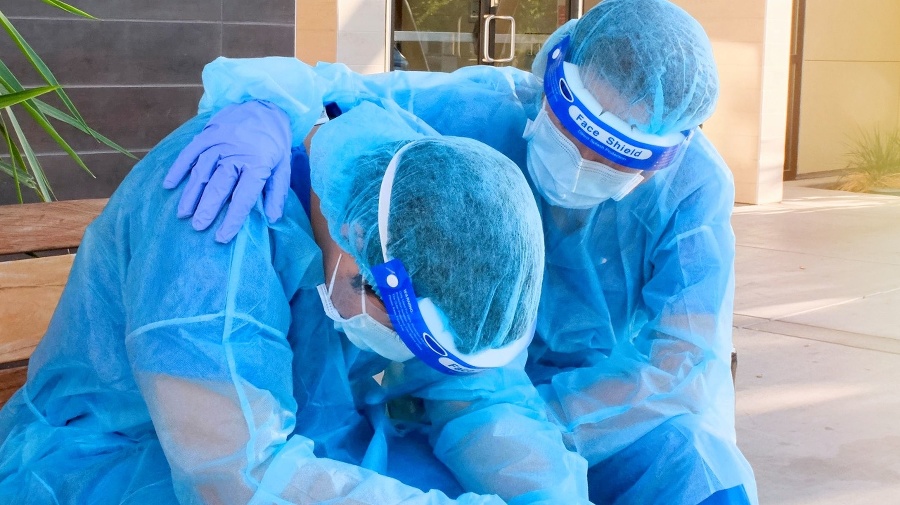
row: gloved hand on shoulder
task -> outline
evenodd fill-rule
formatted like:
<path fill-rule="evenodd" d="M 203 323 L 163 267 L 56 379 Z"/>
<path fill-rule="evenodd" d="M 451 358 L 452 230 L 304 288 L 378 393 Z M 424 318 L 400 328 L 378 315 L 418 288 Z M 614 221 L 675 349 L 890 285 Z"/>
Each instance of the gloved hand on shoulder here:
<path fill-rule="evenodd" d="M 170 169 L 163 183 L 164 189 L 176 188 L 190 171 L 190 175 L 178 206 L 178 218 L 193 216 L 192 225 L 199 232 L 209 227 L 224 207 L 227 200 L 231 198 L 223 223 L 216 232 L 215 240 L 225 244 L 237 234 L 261 194 L 265 213 L 270 222 L 276 222 L 282 215 L 290 184 L 291 134 L 290 120 L 282 110 L 270 103 L 261 101 L 251 101 L 226 107 L 211 117 L 207 125 L 180 154 Z"/>

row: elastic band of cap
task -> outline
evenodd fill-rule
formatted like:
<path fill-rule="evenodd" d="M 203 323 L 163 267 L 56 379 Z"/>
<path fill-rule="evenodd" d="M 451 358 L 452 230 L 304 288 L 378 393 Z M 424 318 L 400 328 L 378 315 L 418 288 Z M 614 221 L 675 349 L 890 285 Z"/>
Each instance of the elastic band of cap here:
<path fill-rule="evenodd" d="M 390 260 L 387 250 L 387 245 L 389 238 L 388 224 L 390 211 L 390 202 L 392 194 L 392 189 L 401 156 L 408 149 L 417 141 L 411 141 L 396 151 L 387 167 L 380 186 L 378 206 L 378 222 L 379 238 L 384 260 L 386 262 Z"/>

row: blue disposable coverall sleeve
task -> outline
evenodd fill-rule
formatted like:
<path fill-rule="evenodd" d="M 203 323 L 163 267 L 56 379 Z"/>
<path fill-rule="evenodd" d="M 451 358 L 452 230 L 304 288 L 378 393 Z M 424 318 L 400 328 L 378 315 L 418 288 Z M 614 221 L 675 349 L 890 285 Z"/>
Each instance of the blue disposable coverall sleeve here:
<path fill-rule="evenodd" d="M 291 196 L 284 220 L 269 226 L 259 204 L 232 244 L 220 245 L 190 231 L 183 221 L 158 218 L 156 227 L 130 235 L 133 245 L 127 258 L 122 288 L 127 324 L 125 342 L 129 363 L 171 469 L 175 491 L 181 503 L 405 503 L 457 503 L 438 491 L 424 492 L 360 467 L 313 455 L 313 442 L 298 434 L 292 435 L 297 407 L 292 390 L 292 351 L 287 338 L 292 324 L 302 324 L 302 315 L 292 315 L 290 305 L 299 289 L 300 279 L 314 267 L 318 252 L 299 202 Z M 160 198 L 165 200 L 160 216 L 170 216 L 175 194 L 157 189 L 142 201 L 141 213 L 154 212 Z M 180 149 L 164 143 L 169 148 L 149 154 L 143 163 L 157 163 L 161 170 L 172 159 L 160 159 L 162 151 L 174 155 Z M 497 497 L 468 494 L 458 497 L 458 503 L 503 503 Z"/>
<path fill-rule="evenodd" d="M 383 378 L 383 391 L 393 395 L 404 393 L 424 401 L 424 408 L 432 427 L 431 437 L 435 455 L 447 466 L 466 490 L 481 493 L 494 493 L 514 504 L 588 503 L 586 481 L 587 464 L 583 457 L 565 449 L 560 432 L 546 417 L 546 406 L 524 372 L 525 352 L 502 369 L 487 370 L 471 376 L 448 376 L 437 372 L 421 362 L 413 361 L 388 367 Z M 369 401 L 381 402 L 370 396 Z"/>
<path fill-rule="evenodd" d="M 451 74 L 423 72 L 395 72 L 383 74 L 363 75 L 353 72 L 343 64 L 320 63 L 314 68 L 294 58 L 276 57 L 249 59 L 235 59 L 220 57 L 205 66 L 202 74 L 204 93 L 199 105 L 199 113 L 216 112 L 229 105 L 252 100 L 265 100 L 278 106 L 290 116 L 294 147 L 301 144 L 322 112 L 323 103 L 334 102 L 345 112 L 362 101 L 375 101 L 386 109 L 399 106 L 413 112 L 417 109 L 417 101 L 428 95 L 428 89 L 448 89 L 464 81 L 477 82 L 481 90 L 496 89 L 507 95 L 519 93 L 518 103 L 534 104 L 541 95 L 540 84 L 528 73 L 509 67 L 498 68 L 486 73 L 477 67 L 465 68 Z M 427 106 L 442 98 L 436 94 L 422 106 Z M 538 113 L 537 109 L 527 111 L 532 118 Z M 456 117 L 462 122 L 465 117 Z"/>

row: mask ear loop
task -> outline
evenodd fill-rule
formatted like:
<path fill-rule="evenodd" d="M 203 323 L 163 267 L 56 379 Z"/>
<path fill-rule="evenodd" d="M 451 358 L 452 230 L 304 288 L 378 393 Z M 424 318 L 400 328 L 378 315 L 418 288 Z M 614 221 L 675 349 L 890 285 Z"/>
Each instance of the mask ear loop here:
<path fill-rule="evenodd" d="M 335 266 L 333 270 L 328 289 L 327 293 L 330 300 L 333 291 L 334 285 L 336 278 L 337 273 L 343 254 L 339 252 L 339 257 Z"/>
<path fill-rule="evenodd" d="M 360 290 L 360 294 L 362 310 L 362 314 L 366 314 L 367 316 L 366 303 L 366 291 L 364 285 Z"/>
<path fill-rule="evenodd" d="M 339 256 L 337 263 L 332 273 L 331 279 L 327 288 L 324 283 L 317 286 L 318 291 L 325 311 L 329 318 L 330 318 L 336 322 L 343 322 L 347 321 L 334 306 L 331 296 L 332 295 L 337 272 L 342 256 L 342 252 Z"/>

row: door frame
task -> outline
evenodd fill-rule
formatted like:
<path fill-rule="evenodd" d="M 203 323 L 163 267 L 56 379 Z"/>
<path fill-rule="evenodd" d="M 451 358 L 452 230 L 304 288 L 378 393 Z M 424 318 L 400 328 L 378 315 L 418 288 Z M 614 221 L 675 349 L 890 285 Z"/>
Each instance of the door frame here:
<path fill-rule="evenodd" d="M 796 179 L 798 171 L 797 165 L 798 161 L 800 119 L 802 70 L 805 23 L 806 0 L 793 0 L 791 49 L 789 77 L 788 104 L 785 143 L 785 152 L 783 174 L 783 180 L 788 181 Z"/>

